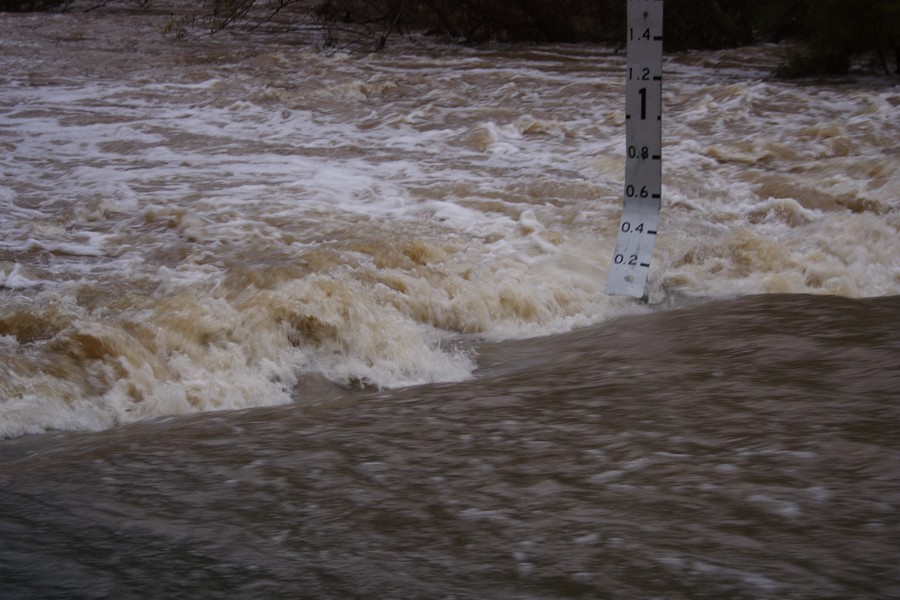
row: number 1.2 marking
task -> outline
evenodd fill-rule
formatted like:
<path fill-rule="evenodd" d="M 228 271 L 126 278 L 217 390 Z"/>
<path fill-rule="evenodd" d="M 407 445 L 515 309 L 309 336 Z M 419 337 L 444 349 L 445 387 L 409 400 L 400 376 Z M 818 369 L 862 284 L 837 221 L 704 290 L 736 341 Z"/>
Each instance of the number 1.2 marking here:
<path fill-rule="evenodd" d="M 650 79 L 650 69 L 646 67 L 640 69 L 640 76 L 636 78 L 633 67 L 629 67 L 628 72 L 628 76 L 629 80 L 637 79 L 645 81 Z"/>

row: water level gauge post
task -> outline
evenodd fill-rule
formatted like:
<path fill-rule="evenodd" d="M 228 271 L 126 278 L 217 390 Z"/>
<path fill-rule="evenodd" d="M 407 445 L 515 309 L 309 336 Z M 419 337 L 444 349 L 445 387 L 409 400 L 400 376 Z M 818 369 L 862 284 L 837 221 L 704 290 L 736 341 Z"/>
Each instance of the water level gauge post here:
<path fill-rule="evenodd" d="M 625 77 L 626 99 L 626 164 L 622 214 L 606 286 L 606 292 L 611 295 L 623 295 L 644 299 L 653 249 L 657 233 L 661 203 L 662 175 L 662 86 L 663 0 L 627 0 L 627 60 Z"/>

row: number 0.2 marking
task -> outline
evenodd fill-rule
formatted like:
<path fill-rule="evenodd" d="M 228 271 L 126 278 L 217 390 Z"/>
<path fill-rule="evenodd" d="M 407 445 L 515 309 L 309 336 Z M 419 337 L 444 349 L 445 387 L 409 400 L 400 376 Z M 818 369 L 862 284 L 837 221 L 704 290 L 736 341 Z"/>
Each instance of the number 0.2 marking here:
<path fill-rule="evenodd" d="M 626 264 L 626 260 L 624 254 L 616 254 L 614 257 L 614 264 Z M 633 266 L 637 264 L 638 259 L 637 255 L 633 254 L 628 257 L 627 263 L 629 266 Z"/>

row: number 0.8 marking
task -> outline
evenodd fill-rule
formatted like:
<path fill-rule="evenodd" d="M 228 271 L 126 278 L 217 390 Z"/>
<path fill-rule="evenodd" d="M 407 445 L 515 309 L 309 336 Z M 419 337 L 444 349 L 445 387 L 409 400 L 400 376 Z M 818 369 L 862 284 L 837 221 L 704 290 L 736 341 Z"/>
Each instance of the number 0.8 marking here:
<path fill-rule="evenodd" d="M 646 146 L 642 146 L 639 151 L 637 146 L 629 146 L 627 152 L 628 158 L 638 158 L 645 159 L 649 158 L 650 154 L 650 149 Z"/>

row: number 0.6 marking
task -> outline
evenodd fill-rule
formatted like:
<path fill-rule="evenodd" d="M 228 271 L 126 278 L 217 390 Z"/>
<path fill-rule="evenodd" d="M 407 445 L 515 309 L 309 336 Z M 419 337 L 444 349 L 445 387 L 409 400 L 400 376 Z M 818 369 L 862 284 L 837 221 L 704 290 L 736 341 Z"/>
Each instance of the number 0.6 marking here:
<path fill-rule="evenodd" d="M 650 196 L 650 192 L 648 190 L 646 186 L 642 186 L 640 190 L 636 190 L 635 186 L 628 184 L 625 189 L 625 195 L 630 198 L 635 197 L 646 198 Z"/>

